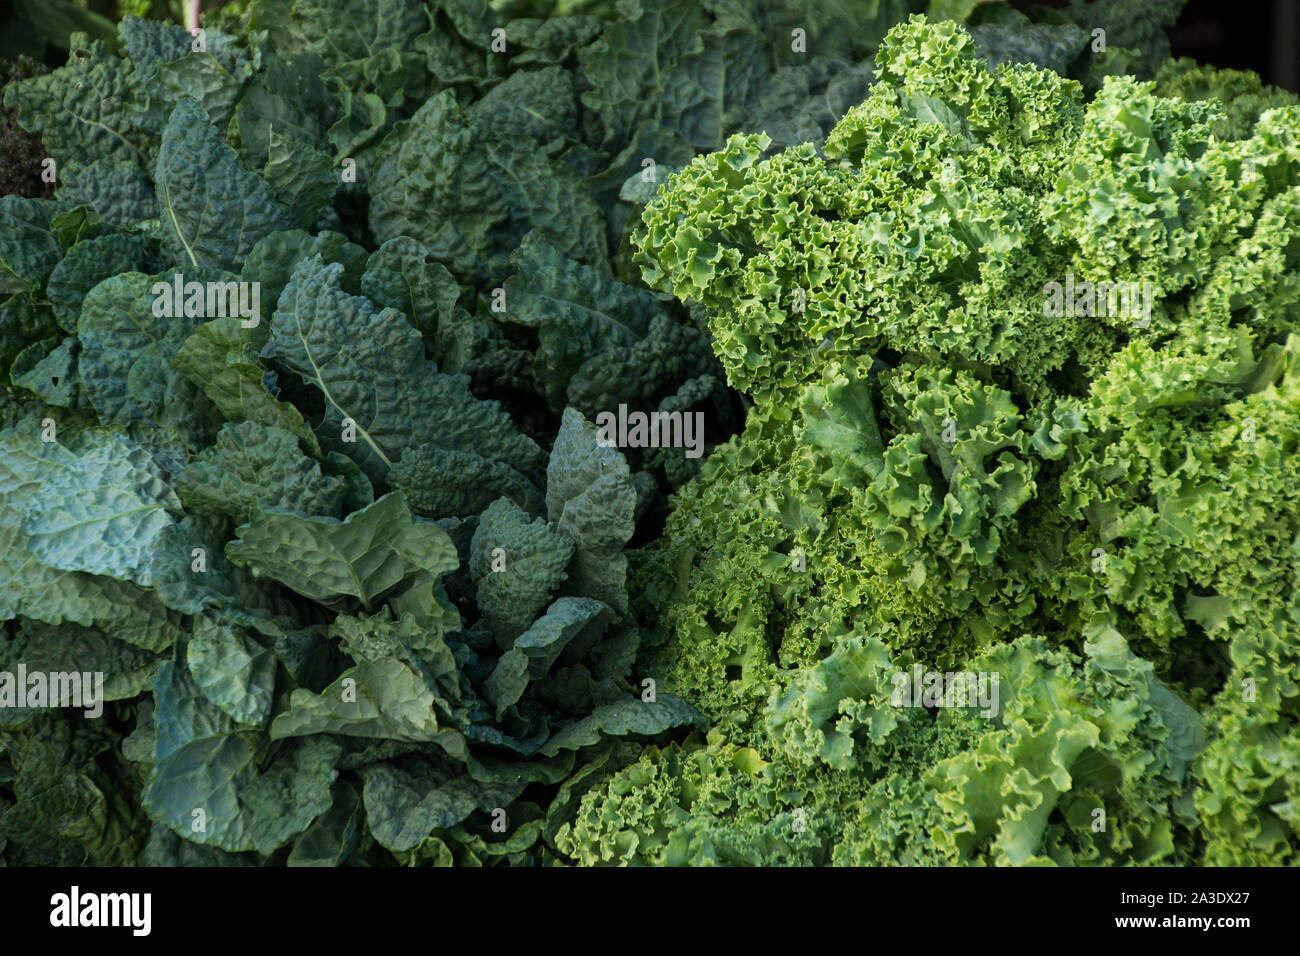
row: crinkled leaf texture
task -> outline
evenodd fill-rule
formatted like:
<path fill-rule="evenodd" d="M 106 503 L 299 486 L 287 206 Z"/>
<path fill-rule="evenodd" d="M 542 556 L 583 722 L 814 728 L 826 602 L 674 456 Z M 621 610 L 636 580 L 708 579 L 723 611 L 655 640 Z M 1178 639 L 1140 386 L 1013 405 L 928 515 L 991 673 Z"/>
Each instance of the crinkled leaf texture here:
<path fill-rule="evenodd" d="M 431 444 L 445 449 L 487 454 L 518 469 L 530 469 L 540 456 L 536 444 L 520 433 L 496 403 L 479 401 L 469 392 L 465 378 L 441 374 L 425 358 L 419 334 L 398 310 L 377 310 L 367 298 L 349 295 L 339 287 L 343 266 L 311 258 L 300 262 L 280 297 L 267 350 L 319 390 L 326 405 L 326 419 L 317 432 L 331 446 L 354 458 L 372 478 L 381 479 L 405 449 Z M 355 428 L 355 439 L 345 438 L 344 427 Z"/>
<path fill-rule="evenodd" d="M 290 511 L 265 509 L 255 502 L 248 523 L 240 527 L 238 536 L 225 550 L 231 561 L 278 580 L 303 596 L 322 602 L 345 596 L 355 598 L 369 609 L 395 588 L 424 572 L 438 576 L 457 567 L 455 547 L 441 527 L 413 519 L 402 496 L 392 493 L 341 520 L 329 517 L 311 517 Z"/>

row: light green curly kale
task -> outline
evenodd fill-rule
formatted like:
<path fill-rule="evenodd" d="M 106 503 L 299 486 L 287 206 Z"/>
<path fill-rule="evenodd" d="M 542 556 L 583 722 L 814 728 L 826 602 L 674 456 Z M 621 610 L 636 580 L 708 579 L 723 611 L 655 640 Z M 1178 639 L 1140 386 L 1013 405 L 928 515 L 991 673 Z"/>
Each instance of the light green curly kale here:
<path fill-rule="evenodd" d="M 1183 72 L 1166 71 L 1165 88 L 1182 76 L 1190 100 L 1164 97 L 1158 84 L 1111 76 L 1089 97 L 1078 83 L 1025 65 L 986 66 L 960 26 L 917 19 L 893 29 L 876 54 L 880 80 L 828 135 L 823 154 L 807 145 L 774 152 L 763 134 L 739 136 L 678 172 L 645 208 L 636 256 L 648 284 L 703 307 L 729 382 L 755 400 L 744 433 L 720 449 L 675 500 L 664 538 L 636 555 L 633 592 L 665 638 L 643 652 L 643 666 L 667 688 L 701 704 L 721 737 L 769 761 L 759 774 L 652 753 L 588 795 L 567 840 L 591 862 L 685 862 L 677 848 L 750 841 L 756 852 L 724 861 L 878 864 L 1182 863 L 1289 864 L 1300 858 L 1296 813 L 1300 622 L 1300 474 L 1296 474 L 1300 200 L 1300 110 L 1281 96 L 1238 101 L 1231 115 Z M 998 678 L 998 706 L 911 705 L 894 697 L 896 678 L 911 673 Z M 729 802 L 692 801 L 719 789 Z"/>

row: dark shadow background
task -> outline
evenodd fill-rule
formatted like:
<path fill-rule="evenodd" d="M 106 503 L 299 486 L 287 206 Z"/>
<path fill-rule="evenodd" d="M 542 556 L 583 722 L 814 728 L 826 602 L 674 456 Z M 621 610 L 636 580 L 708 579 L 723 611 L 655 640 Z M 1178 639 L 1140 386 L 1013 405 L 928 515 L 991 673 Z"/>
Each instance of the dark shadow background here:
<path fill-rule="evenodd" d="M 1173 56 L 1188 56 L 1223 67 L 1254 70 L 1268 84 L 1300 92 L 1300 0 L 1190 0 L 1170 36 Z"/>
<path fill-rule="evenodd" d="M 1300 93 L 1300 0 L 1188 0 L 1181 16 L 1169 34 L 1173 56 L 1191 58 L 1223 68 L 1246 69 L 1257 72 L 1265 83 Z M 1064 0 L 1011 0 L 1012 5 L 1022 10 L 1035 6 L 1068 6 Z M 1127 0 L 1136 8 L 1147 0 Z"/>

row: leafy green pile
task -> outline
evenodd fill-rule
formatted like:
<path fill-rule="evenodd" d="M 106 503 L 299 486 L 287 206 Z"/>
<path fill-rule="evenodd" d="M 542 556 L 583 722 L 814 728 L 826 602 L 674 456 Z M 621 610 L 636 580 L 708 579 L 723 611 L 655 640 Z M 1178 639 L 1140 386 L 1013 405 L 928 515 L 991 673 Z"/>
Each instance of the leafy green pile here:
<path fill-rule="evenodd" d="M 10 385 L 0 397 L 0 672 L 103 672 L 106 707 L 97 719 L 66 707 L 0 705 L 0 863 L 544 863 L 590 857 L 571 837 L 582 797 L 705 721 L 662 683 L 696 664 L 689 652 L 666 665 L 630 594 L 628 547 L 654 538 L 672 493 L 700 471 L 680 450 L 605 448 L 590 420 L 615 408 L 704 414 L 710 448 L 739 428 L 746 405 L 726 381 L 757 398 L 744 444 L 724 446 L 711 469 L 765 447 L 753 434 L 782 424 L 764 380 L 801 395 L 754 296 L 688 265 L 717 291 L 685 305 L 643 286 L 628 230 L 671 171 L 716 162 L 737 130 L 767 131 L 739 148 L 757 170 L 759 149 L 793 147 L 770 161 L 808 173 L 849 152 L 855 113 L 826 138 L 875 80 L 874 51 L 890 26 L 924 4 L 902 0 L 772 5 L 752 0 L 489 3 L 478 0 L 256 0 L 228 5 L 196 40 L 178 27 L 126 16 L 114 32 L 73 4 L 21 5 L 58 49 L 64 20 L 92 30 L 67 37 L 67 65 L 5 87 L 5 116 L 42 141 L 55 199 L 26 194 L 0 197 L 0 374 Z M 989 57 L 1053 67 L 1096 89 L 1107 74 L 1156 70 L 1163 28 L 1181 5 L 1170 0 L 1148 17 L 1115 16 L 1108 53 L 1093 53 L 1088 7 L 1028 18 L 1001 4 L 931 4 L 934 14 L 969 20 Z M 1104 729 L 1141 754 L 1153 727 L 1185 714 L 1139 664 L 1118 664 L 1079 687 L 1091 715 L 1108 680 L 1148 687 L 1151 711 Z M 780 511 L 785 521 L 822 521 L 826 482 L 806 482 Z M 1001 505 L 973 521 L 986 558 L 1014 531 L 1014 510 Z M 990 428 L 1028 454 L 1016 410 L 989 391 Z M 795 741 L 821 716 L 794 697 L 776 733 Z M 742 749 L 692 766 L 755 773 L 762 761 Z M 754 711 L 753 700 L 724 714 L 694 685 L 682 685 L 725 729 Z M 792 625 L 811 662 L 827 631 L 812 613 Z M 990 469 L 975 481 L 1029 489 L 1029 466 Z M 939 367 L 924 387 L 942 394 L 986 373 L 972 366 L 959 381 Z M 911 108 L 951 126 L 953 109 L 921 93 Z M 974 731 L 937 734 L 920 724 L 899 731 L 951 747 Z M 944 573 L 971 571 L 962 543 L 944 551 Z M 815 359 L 831 363 L 859 350 L 849 338 Z M 953 649 L 989 649 L 993 641 L 953 634 Z M 769 471 L 775 492 L 803 451 Z M 724 505 L 751 521 L 749 491 Z M 690 540 L 680 507 L 671 550 Z M 828 750 L 841 771 L 853 752 L 838 742 Z M 899 531 L 916 552 L 925 523 Z M 854 547 L 875 547 L 845 518 Z M 748 256 L 769 241 L 758 233 L 742 243 Z M 712 496 L 712 476 L 686 495 Z"/>
<path fill-rule="evenodd" d="M 469 384 L 513 376 L 528 393 L 580 380 L 595 403 L 672 393 L 671 371 L 705 381 L 713 367 L 703 336 L 656 300 L 609 275 L 602 211 L 572 168 L 527 149 L 499 155 L 448 91 L 394 133 L 402 94 L 420 99 L 433 81 L 423 53 L 411 60 L 404 93 L 365 91 L 356 107 L 376 123 L 363 129 L 338 93 L 363 73 L 388 84 L 392 47 L 430 29 L 424 9 L 360 4 L 316 13 L 349 19 L 354 51 L 291 35 L 276 49 L 258 32 L 245 43 L 212 29 L 199 52 L 181 29 L 127 18 L 118 45 L 76 39 L 68 67 L 9 87 L 5 98 L 27 128 L 41 133 L 58 169 L 58 200 L 0 198 L 4 367 L 22 391 L 4 400 L 0 472 L 0 670 L 103 672 L 108 709 L 100 720 L 48 707 L 0 709 L 0 849 L 11 864 L 241 861 L 271 857 L 296 864 L 517 859 L 541 853 L 540 833 L 564 812 L 566 790 L 628 741 L 699 720 L 685 703 L 631 683 L 639 632 L 627 618 L 624 548 L 656 482 L 598 441 L 579 411 L 524 417 L 545 448 Z M 477 257 L 439 258 L 445 237 L 405 219 L 437 207 L 419 188 L 451 170 L 487 190 L 536 175 L 546 202 L 553 179 L 575 194 L 547 210 L 479 206 Z M 488 106 L 506 136 L 532 135 L 564 145 L 552 123 L 573 121 L 551 83 L 552 70 L 519 70 L 508 118 Z M 537 355 L 510 340 L 478 305 L 472 276 L 489 262 L 540 335 Z M 258 284 L 266 313 L 211 315 L 211 294 L 159 309 L 156 289 L 185 281 Z M 660 380 L 624 391 L 585 362 L 664 347 Z M 377 198 L 373 203 L 334 169 L 342 138 Z M 412 154 L 421 137 L 443 122 L 465 122 L 460 136 Z M 555 248 L 574 228 L 587 236 L 582 250 Z M 582 336 L 549 331 L 567 321 L 585 322 Z M 530 300 L 552 296 L 545 324 Z M 464 287 L 448 267 L 470 270 Z M 707 380 L 690 393 L 707 401 Z"/>
<path fill-rule="evenodd" d="M 20 5 L 44 43 L 69 50 L 66 66 L 5 87 L 6 120 L 43 142 L 57 198 L 38 198 L 29 168 L 17 180 L 29 194 L 0 197 L 0 372 L 7 384 L 0 405 L 0 671 L 104 673 L 103 716 L 0 696 L 0 863 L 374 863 L 556 860 L 553 836 L 599 773 L 633 760 L 644 742 L 701 722 L 697 711 L 640 676 L 634 662 L 645 635 L 628 612 L 625 547 L 652 532 L 666 493 L 699 470 L 680 450 L 603 448 L 588 418 L 618 408 L 706 413 L 710 446 L 738 428 L 743 407 L 728 387 L 697 316 L 639 285 L 624 232 L 661 178 L 742 128 L 767 128 L 793 142 L 818 139 L 866 90 L 874 44 L 913 4 L 862 0 L 833 7 L 674 0 L 584 7 L 572 16 L 543 3 L 506 8 L 470 0 L 255 0 L 226 7 L 196 40 L 178 27 L 127 16 L 116 29 L 74 4 Z"/>
<path fill-rule="evenodd" d="M 823 154 L 805 145 L 770 154 L 767 136 L 738 135 L 673 178 L 647 207 L 638 244 L 647 282 L 702 307 L 730 382 L 756 399 L 743 435 L 715 452 L 701 477 L 679 492 L 663 538 L 639 554 L 634 576 L 644 615 L 668 634 L 645 662 L 664 687 L 699 705 L 716 728 L 709 738 L 654 749 L 586 795 L 557 843 L 584 863 L 1095 864 L 1295 864 L 1300 861 L 1300 204 L 1300 105 L 1246 76 L 1171 63 L 1155 83 L 1109 76 L 1092 99 L 1076 81 L 1026 65 L 988 66 L 960 26 L 914 20 L 893 30 L 875 56 L 881 81 L 828 135 Z M 1001 707 L 898 706 L 896 676 L 914 671 L 998 675 Z M 1092 308 L 1048 309 L 1050 282 L 1132 282 L 1152 296 L 1149 316 Z"/>

